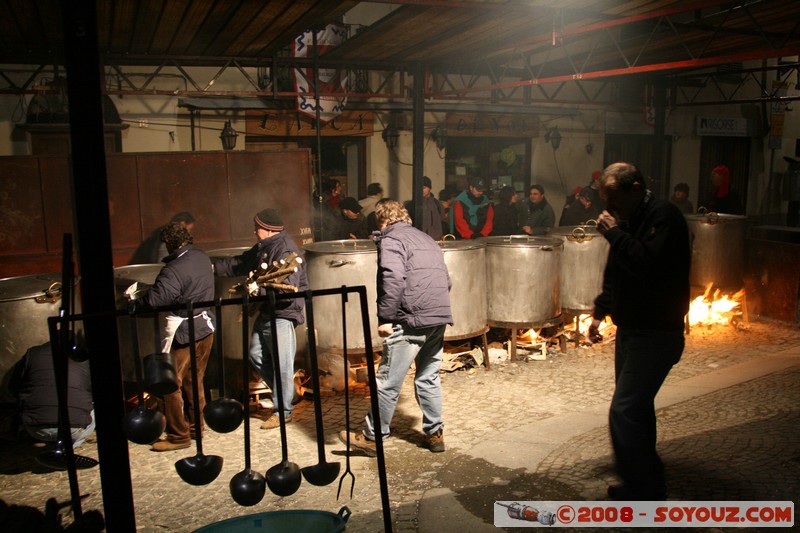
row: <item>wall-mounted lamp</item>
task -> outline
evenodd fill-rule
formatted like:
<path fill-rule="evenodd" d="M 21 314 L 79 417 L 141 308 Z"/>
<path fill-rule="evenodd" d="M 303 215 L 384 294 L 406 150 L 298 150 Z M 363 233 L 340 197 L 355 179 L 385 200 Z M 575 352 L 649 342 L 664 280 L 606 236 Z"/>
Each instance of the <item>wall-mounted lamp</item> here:
<path fill-rule="evenodd" d="M 446 147 L 447 136 L 447 132 L 444 126 L 438 126 L 431 132 L 431 138 L 435 141 L 436 145 L 439 150 L 444 150 Z"/>
<path fill-rule="evenodd" d="M 545 142 L 549 142 L 554 150 L 556 150 L 559 148 L 562 137 L 558 130 L 557 126 L 545 132 L 544 138 Z"/>
<path fill-rule="evenodd" d="M 235 148 L 236 142 L 238 135 L 236 131 L 232 126 L 230 121 L 226 121 L 223 129 L 220 135 L 221 142 L 224 150 L 231 150 Z"/>
<path fill-rule="evenodd" d="M 399 133 L 394 123 L 389 123 L 385 128 L 382 133 L 382 137 L 388 149 L 392 149 L 396 147 L 398 143 Z"/>

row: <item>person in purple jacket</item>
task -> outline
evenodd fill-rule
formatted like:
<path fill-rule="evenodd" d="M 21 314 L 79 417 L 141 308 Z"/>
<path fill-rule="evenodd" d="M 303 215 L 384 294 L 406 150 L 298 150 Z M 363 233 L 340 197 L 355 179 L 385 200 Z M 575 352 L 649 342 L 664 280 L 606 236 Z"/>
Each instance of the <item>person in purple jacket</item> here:
<path fill-rule="evenodd" d="M 384 338 L 383 353 L 377 373 L 378 403 L 382 438 L 387 438 L 404 379 L 412 363 L 416 366 L 414 382 L 416 397 L 423 414 L 422 425 L 428 448 L 433 452 L 445 452 L 442 415 L 442 393 L 439 371 L 442 362 L 445 327 L 453 322 L 449 293 L 451 283 L 440 246 L 427 234 L 413 227 L 408 212 L 399 202 L 391 200 L 376 205 L 376 217 L 380 230 L 374 233 L 378 250 L 378 273 L 377 278 L 379 335 Z M 350 445 L 369 456 L 376 456 L 374 416 L 370 410 L 366 418 L 366 426 L 363 431 L 349 434 Z M 346 443 L 348 438 L 347 432 L 341 432 L 338 437 Z"/>

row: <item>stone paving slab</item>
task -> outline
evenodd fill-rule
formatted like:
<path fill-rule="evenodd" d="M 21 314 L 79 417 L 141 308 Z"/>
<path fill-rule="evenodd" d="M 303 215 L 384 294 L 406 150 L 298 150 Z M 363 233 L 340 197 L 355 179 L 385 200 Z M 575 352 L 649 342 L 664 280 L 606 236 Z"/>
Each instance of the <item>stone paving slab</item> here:
<path fill-rule="evenodd" d="M 407 378 L 386 448 L 386 463 L 394 531 L 477 531 L 492 528 L 494 500 L 566 500 L 602 497 L 607 483 L 613 479 L 607 429 L 602 423 L 613 389 L 613 342 L 551 353 L 546 361 L 524 361 L 494 365 L 491 371 L 479 369 L 442 374 L 447 452 L 433 455 L 423 447 L 420 412 L 414 401 L 412 379 Z M 664 388 L 685 386 L 673 402 L 659 410 L 659 445 L 667 464 L 671 498 L 700 499 L 722 495 L 734 500 L 744 495 L 767 499 L 777 495 L 800 494 L 797 396 L 800 360 L 793 367 L 791 357 L 800 357 L 800 329 L 772 322 L 752 322 L 743 329 L 693 329 L 683 357 L 668 378 Z M 353 455 L 350 461 L 355 480 L 352 500 L 347 479 L 337 501 L 338 480 L 325 488 L 303 483 L 296 494 L 282 499 L 270 493 L 254 507 L 240 507 L 230 498 L 228 480 L 244 468 L 242 428 L 228 434 L 206 433 L 203 452 L 223 456 L 225 465 L 218 479 L 203 487 L 188 486 L 175 474 L 174 461 L 195 455 L 193 448 L 158 454 L 141 445 L 129 445 L 138 530 L 143 532 L 188 531 L 229 517 L 286 509 L 309 509 L 336 512 L 345 504 L 353 511 L 347 530 L 370 532 L 384 529 L 376 460 Z M 66 472 L 53 472 L 38 466 L 31 441 L 6 434 L 0 444 L 0 496 L 6 503 L 43 508 L 47 498 L 70 499 Z M 293 423 L 288 426 L 289 458 L 302 467 L 317 463 L 313 403 L 305 400 L 296 407 Z M 345 426 L 343 394 L 323 399 L 328 462 L 345 463 L 344 447 L 334 435 Z M 262 473 L 280 461 L 279 431 L 258 430 L 259 418 L 252 418 L 252 463 Z M 103 508 L 98 468 L 78 472 L 84 510 Z M 360 428 L 370 402 L 366 387 L 351 388 L 351 425 Z M 760 367 L 779 356 L 790 362 L 761 378 L 743 375 L 731 379 L 721 370 Z M 97 458 L 96 443 L 88 442 L 77 453 Z"/>

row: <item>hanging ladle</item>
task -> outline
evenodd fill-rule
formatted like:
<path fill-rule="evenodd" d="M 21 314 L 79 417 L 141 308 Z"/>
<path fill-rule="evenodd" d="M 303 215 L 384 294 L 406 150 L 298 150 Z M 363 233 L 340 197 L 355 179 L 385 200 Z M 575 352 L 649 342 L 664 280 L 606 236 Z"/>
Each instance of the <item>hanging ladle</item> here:
<path fill-rule="evenodd" d="M 316 436 L 318 452 L 318 464 L 305 467 L 301 470 L 303 476 L 311 485 L 323 486 L 332 483 L 336 478 L 340 470 L 340 463 L 327 463 L 325 455 L 323 422 L 318 364 L 316 349 L 316 343 L 312 297 L 312 293 L 309 289 L 305 294 L 306 313 L 308 324 L 308 342 L 312 376 L 312 383 L 314 390 L 314 406 L 316 429 Z M 345 381 L 348 378 L 345 373 Z"/>
<path fill-rule="evenodd" d="M 218 360 L 219 382 L 219 398 L 207 403 L 204 409 L 204 417 L 207 425 L 214 431 L 221 433 L 228 433 L 237 429 L 243 420 L 243 404 L 232 398 L 225 397 L 225 384 L 223 344 L 222 335 L 223 331 L 222 322 L 221 299 L 217 299 L 215 303 L 216 325 L 215 343 Z M 248 353 L 249 339 L 245 339 L 243 347 L 243 361 L 247 361 L 246 353 Z M 245 406 L 249 402 L 245 396 Z"/>
<path fill-rule="evenodd" d="M 351 482 L 350 496 L 352 500 L 355 481 L 355 476 L 351 470 L 350 459 L 350 434 L 349 393 L 349 381 L 348 370 L 346 312 L 347 295 L 345 286 L 343 284 L 341 297 L 342 305 L 342 323 L 343 351 L 345 388 L 345 416 L 346 438 L 346 468 L 344 473 L 340 479 L 337 492 L 337 499 L 338 501 L 344 479 L 350 476 Z"/>
<path fill-rule="evenodd" d="M 223 464 L 223 457 L 215 455 L 207 456 L 203 454 L 202 443 L 202 431 L 200 426 L 201 414 L 199 403 L 199 390 L 197 366 L 197 358 L 195 342 L 194 309 L 192 302 L 188 302 L 187 307 L 188 324 L 189 332 L 190 362 L 192 377 L 192 389 L 194 400 L 194 417 L 197 429 L 196 448 L 196 455 L 179 460 L 175 464 L 176 471 L 185 482 L 194 485 L 205 485 L 217 478 L 221 471 Z"/>
<path fill-rule="evenodd" d="M 242 357 L 242 396 L 244 420 L 244 448 L 245 466 L 244 470 L 234 475 L 229 484 L 231 496 L 241 506 L 251 506 L 257 504 L 263 499 L 266 491 L 266 478 L 258 472 L 251 469 L 250 443 L 250 408 L 248 383 L 249 379 L 249 361 L 247 357 Z M 249 317 L 248 313 L 249 299 L 247 293 L 244 293 L 242 301 L 242 338 L 243 354 L 247 354 L 249 346 Z"/>
<path fill-rule="evenodd" d="M 280 367 L 279 349 L 277 337 L 277 326 L 275 314 L 275 298 L 274 291 L 268 291 L 270 308 L 270 322 L 272 347 L 273 369 L 275 373 L 275 391 L 273 391 L 277 398 L 275 405 L 279 414 L 282 453 L 282 461 L 267 470 L 266 475 L 267 485 L 274 494 L 281 496 L 289 496 L 297 491 L 302 481 L 302 476 L 298 465 L 288 461 L 288 448 L 286 431 L 285 416 L 283 409 L 283 397 Z"/>
<path fill-rule="evenodd" d="M 150 444 L 160 437 L 166 426 L 166 419 L 160 411 L 147 409 L 145 403 L 143 385 L 142 365 L 140 360 L 139 349 L 137 319 L 134 313 L 135 304 L 132 300 L 129 304 L 129 314 L 131 341 L 136 377 L 138 404 L 134 410 L 128 413 L 123 422 L 123 431 L 129 440 L 138 444 Z"/>

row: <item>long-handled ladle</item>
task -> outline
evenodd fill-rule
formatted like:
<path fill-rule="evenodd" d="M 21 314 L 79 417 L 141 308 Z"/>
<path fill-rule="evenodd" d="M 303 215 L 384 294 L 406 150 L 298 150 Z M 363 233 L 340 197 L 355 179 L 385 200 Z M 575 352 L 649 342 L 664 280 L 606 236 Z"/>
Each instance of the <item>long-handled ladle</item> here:
<path fill-rule="evenodd" d="M 194 415 L 196 430 L 196 455 L 179 460 L 175 464 L 176 470 L 181 478 L 186 482 L 193 485 L 205 485 L 217 478 L 223 466 L 223 457 L 215 455 L 207 456 L 203 454 L 202 442 L 201 415 L 199 404 L 199 390 L 197 364 L 197 358 L 195 342 L 194 309 L 191 301 L 187 305 L 187 316 L 189 332 L 190 362 L 192 378 L 192 389 L 194 401 Z"/>
<path fill-rule="evenodd" d="M 351 469 L 350 462 L 350 425 L 349 402 L 349 384 L 348 367 L 347 346 L 346 307 L 347 299 L 346 286 L 343 285 L 341 298 L 342 302 L 342 325 L 343 349 L 345 392 L 345 415 L 346 437 L 346 468 L 344 474 L 341 476 L 337 492 L 337 499 L 338 501 L 344 479 L 349 476 L 351 480 L 350 496 L 352 500 L 355 481 L 355 477 Z"/>
<path fill-rule="evenodd" d="M 332 483 L 336 478 L 340 470 L 340 462 L 328 463 L 325 456 L 324 435 L 320 385 L 315 333 L 312 291 L 308 289 L 305 294 L 305 303 L 308 326 L 308 343 L 314 393 L 314 406 L 317 444 L 318 452 L 318 464 L 307 466 L 301 469 L 303 477 L 312 485 L 323 486 Z"/>
<path fill-rule="evenodd" d="M 134 410 L 128 413 L 123 421 L 123 430 L 127 438 L 131 441 L 138 444 L 150 444 L 160 437 L 166 426 L 166 419 L 160 411 L 147 409 L 144 397 L 142 364 L 140 360 L 139 349 L 137 319 L 134 313 L 134 304 L 132 300 L 129 305 L 129 313 L 131 342 L 136 378 L 138 405 Z"/>
<path fill-rule="evenodd" d="M 267 485 L 274 494 L 281 496 L 289 496 L 297 491 L 302 481 L 302 476 L 298 464 L 288 461 L 288 447 L 286 430 L 285 415 L 283 409 L 283 397 L 278 340 L 277 339 L 277 325 L 275 313 L 275 296 L 274 291 L 269 291 L 270 316 L 273 368 L 275 375 L 275 391 L 273 391 L 277 398 L 276 406 L 279 415 L 282 453 L 282 461 L 267 470 L 266 475 Z"/>
<path fill-rule="evenodd" d="M 216 323 L 215 343 L 218 360 L 219 384 L 219 398 L 207 403 L 204 409 L 204 415 L 206 423 L 212 430 L 221 433 L 227 433 L 236 430 L 242 422 L 244 416 L 243 404 L 236 400 L 225 396 L 225 380 L 224 367 L 222 313 L 221 308 L 221 299 L 217 299 L 215 303 Z M 243 361 L 247 362 L 249 339 L 245 339 L 243 350 Z M 248 402 L 247 397 L 244 397 L 245 406 Z M 247 331 L 247 324 L 243 329 Z M 247 384 L 247 379 L 243 382 Z"/>
<path fill-rule="evenodd" d="M 243 348 L 242 369 L 242 392 L 244 431 L 244 448 L 245 466 L 244 470 L 234 475 L 229 484 L 231 496 L 237 503 L 243 506 L 251 506 L 260 502 L 264 497 L 266 490 L 266 478 L 258 472 L 251 469 L 250 443 L 250 424 L 249 389 L 247 385 L 249 378 L 249 361 L 246 355 L 249 347 L 249 333 L 248 329 L 249 321 L 248 311 L 249 301 L 248 295 L 245 291 L 242 300 L 242 344 Z"/>

